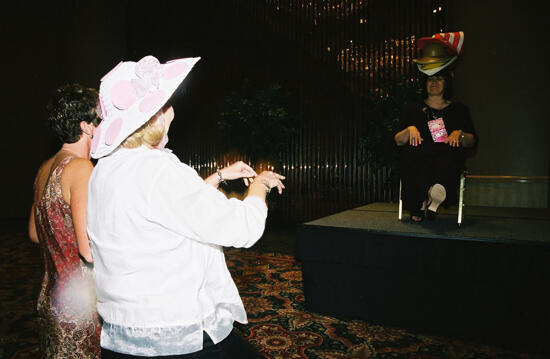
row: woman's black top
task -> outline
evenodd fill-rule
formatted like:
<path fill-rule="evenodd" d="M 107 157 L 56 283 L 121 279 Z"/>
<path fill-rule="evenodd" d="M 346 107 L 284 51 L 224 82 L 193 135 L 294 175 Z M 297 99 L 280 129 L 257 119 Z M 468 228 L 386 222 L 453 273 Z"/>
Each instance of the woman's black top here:
<path fill-rule="evenodd" d="M 422 101 L 408 105 L 403 111 L 398 126 L 397 133 L 412 125 L 416 127 L 420 133 L 423 141 L 420 145 L 416 147 L 406 144 L 403 149 L 405 157 L 409 157 L 407 153 L 413 157 L 422 156 L 438 153 L 442 151 L 449 151 L 462 162 L 465 154 L 465 150 L 461 145 L 457 148 L 444 143 L 436 143 L 432 138 L 427 122 L 440 117 L 443 119 L 448 136 L 455 130 L 462 130 L 463 132 L 472 133 L 476 138 L 477 144 L 477 136 L 470 114 L 468 107 L 459 102 L 451 102 L 448 106 L 441 110 L 437 110 L 430 107 Z"/>

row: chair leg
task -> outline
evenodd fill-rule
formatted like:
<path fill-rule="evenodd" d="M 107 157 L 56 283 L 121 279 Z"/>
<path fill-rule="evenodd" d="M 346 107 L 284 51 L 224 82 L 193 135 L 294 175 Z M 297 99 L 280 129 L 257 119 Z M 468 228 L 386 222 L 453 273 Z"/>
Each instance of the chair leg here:
<path fill-rule="evenodd" d="M 401 198 L 401 180 L 399 180 L 399 212 L 397 216 L 398 221 L 399 220 L 403 219 L 403 201 Z"/>
<path fill-rule="evenodd" d="M 466 178 L 463 172 L 460 177 L 459 197 L 458 210 L 458 215 L 457 222 L 459 226 L 462 224 L 463 216 L 464 196 L 465 184 L 465 180 Z"/>

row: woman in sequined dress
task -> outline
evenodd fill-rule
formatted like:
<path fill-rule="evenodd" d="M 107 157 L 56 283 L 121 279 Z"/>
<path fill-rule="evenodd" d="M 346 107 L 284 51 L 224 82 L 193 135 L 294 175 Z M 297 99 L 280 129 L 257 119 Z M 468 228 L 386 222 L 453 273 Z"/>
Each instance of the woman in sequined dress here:
<path fill-rule="evenodd" d="M 60 86 L 48 108 L 48 122 L 55 135 L 62 143 L 60 150 L 41 165 L 36 176 L 34 186 L 34 198 L 29 221 L 29 235 L 31 240 L 39 244 L 45 267 L 45 272 L 37 305 L 42 356 L 46 358 L 62 358 L 95 359 L 100 357 L 99 339 L 101 328 L 96 311 L 91 265 L 92 259 L 86 228 L 87 185 L 93 166 L 90 160 L 90 146 L 94 131 L 100 120 L 96 108 L 98 104 L 98 94 L 96 90 L 87 88 L 77 84 Z"/>

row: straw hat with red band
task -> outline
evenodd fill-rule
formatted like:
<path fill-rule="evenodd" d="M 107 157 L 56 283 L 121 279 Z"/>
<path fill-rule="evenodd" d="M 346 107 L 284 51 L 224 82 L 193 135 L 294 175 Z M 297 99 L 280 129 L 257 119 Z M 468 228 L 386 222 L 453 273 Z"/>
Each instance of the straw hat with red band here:
<path fill-rule="evenodd" d="M 464 40 L 464 32 L 460 31 L 458 32 L 441 33 L 435 34 L 431 37 L 426 37 L 418 39 L 417 43 L 417 47 L 422 50 L 422 57 L 413 60 L 417 65 L 419 70 L 429 76 L 438 72 L 452 64 L 462 52 Z"/>
<path fill-rule="evenodd" d="M 100 158 L 108 155 L 120 145 L 127 137 L 144 124 L 163 107 L 183 81 L 200 58 L 185 58 L 173 60 L 162 65 L 154 56 L 147 56 L 136 62 L 121 62 L 106 75 L 101 80 L 99 95 L 103 120 L 95 130 L 91 148 L 91 157 Z"/>

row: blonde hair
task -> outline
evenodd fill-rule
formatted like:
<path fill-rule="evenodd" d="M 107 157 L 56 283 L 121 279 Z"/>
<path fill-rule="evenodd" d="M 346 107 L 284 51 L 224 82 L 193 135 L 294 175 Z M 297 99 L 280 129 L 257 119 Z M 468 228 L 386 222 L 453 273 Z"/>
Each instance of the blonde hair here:
<path fill-rule="evenodd" d="M 161 143 L 164 135 L 165 130 L 164 121 L 162 120 L 156 121 L 163 113 L 163 109 L 162 109 L 153 116 L 143 125 L 126 138 L 121 144 L 120 146 L 124 148 L 135 148 L 139 147 L 144 144 L 147 144 L 154 147 Z"/>

